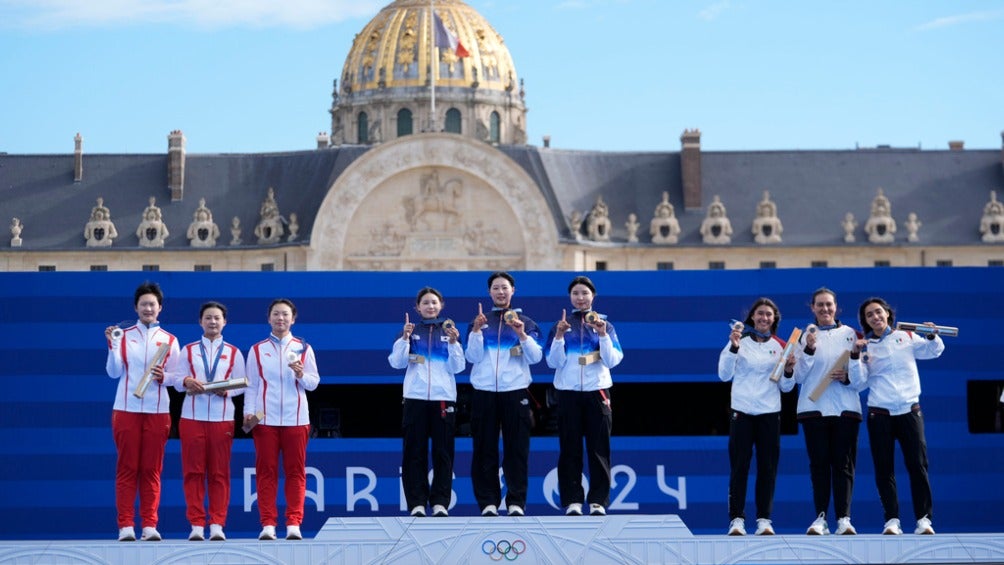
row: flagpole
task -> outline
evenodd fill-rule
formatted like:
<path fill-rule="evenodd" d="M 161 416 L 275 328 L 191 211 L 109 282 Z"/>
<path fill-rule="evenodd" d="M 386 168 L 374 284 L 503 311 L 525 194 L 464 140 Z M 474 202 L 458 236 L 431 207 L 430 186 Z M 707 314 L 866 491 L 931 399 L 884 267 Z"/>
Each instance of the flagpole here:
<path fill-rule="evenodd" d="M 438 71 L 438 59 L 437 55 L 435 22 L 433 12 L 434 8 L 433 4 L 435 0 L 429 0 L 429 19 L 430 39 L 431 79 L 431 103 L 429 121 L 429 132 L 435 132 L 436 94 L 436 82 Z"/>

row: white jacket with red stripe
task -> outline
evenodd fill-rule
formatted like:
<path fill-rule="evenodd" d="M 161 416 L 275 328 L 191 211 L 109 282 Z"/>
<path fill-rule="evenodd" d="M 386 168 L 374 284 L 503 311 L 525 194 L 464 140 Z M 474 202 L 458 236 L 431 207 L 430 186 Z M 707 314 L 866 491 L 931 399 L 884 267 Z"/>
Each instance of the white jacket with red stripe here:
<path fill-rule="evenodd" d="M 188 344 L 181 351 L 181 360 L 178 366 L 178 372 L 174 379 L 174 386 L 180 392 L 185 392 L 184 379 L 191 376 L 204 384 L 212 382 L 245 378 L 245 362 L 243 354 L 237 347 L 225 342 L 221 336 L 212 341 L 204 337 L 199 341 Z M 224 397 L 212 392 L 185 396 L 180 414 L 181 418 L 210 422 L 234 421 L 234 409 L 232 397 L 245 393 L 243 388 L 227 390 Z M 212 373 L 214 364 L 217 365 L 211 379 L 207 373 L 206 366 Z M 203 349 L 207 355 L 203 360 Z"/>
<path fill-rule="evenodd" d="M 247 355 L 246 374 L 249 382 L 244 401 L 244 416 L 262 413 L 263 417 L 259 423 L 270 426 L 296 426 L 309 424 L 309 412 L 305 392 L 316 389 L 320 381 L 313 349 L 301 339 L 288 334 L 281 339 L 271 335 L 266 339 L 252 346 Z M 288 356 L 292 351 L 303 364 L 303 377 L 298 379 L 291 368 Z"/>
<path fill-rule="evenodd" d="M 179 345 L 176 337 L 164 330 L 157 323 L 150 329 L 141 323 L 124 330 L 122 338 L 108 342 L 108 354 L 106 362 L 106 371 L 109 377 L 119 380 L 113 409 L 137 413 L 170 413 L 170 398 L 166 387 L 173 384 L 173 379 L 179 359 Z M 160 363 L 166 373 L 163 384 L 152 379 L 141 399 L 133 394 L 162 342 L 169 345 L 168 353 Z"/>

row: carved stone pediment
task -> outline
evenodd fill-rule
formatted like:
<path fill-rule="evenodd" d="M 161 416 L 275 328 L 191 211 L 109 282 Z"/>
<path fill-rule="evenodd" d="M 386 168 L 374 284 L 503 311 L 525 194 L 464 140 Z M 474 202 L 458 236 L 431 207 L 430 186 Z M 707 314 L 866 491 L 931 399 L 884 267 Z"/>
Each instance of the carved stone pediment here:
<path fill-rule="evenodd" d="M 985 205 L 983 215 L 980 222 L 980 230 L 982 241 L 988 243 L 995 243 L 1004 242 L 1004 204 L 998 201 L 996 195 L 996 191 L 991 191 L 991 200 Z"/>
<path fill-rule="evenodd" d="M 726 209 L 720 200 L 719 196 L 715 195 L 713 201 L 709 206 L 707 214 L 701 225 L 700 232 L 703 238 L 704 243 L 714 245 L 724 245 L 730 243 L 733 232 L 730 220 L 728 219 Z"/>
<path fill-rule="evenodd" d="M 669 202 L 669 197 L 668 192 L 662 192 L 662 200 L 655 208 L 649 231 L 654 244 L 661 244 L 665 245 L 677 243 L 680 230 L 680 226 L 675 214 L 674 206 Z"/>
<path fill-rule="evenodd" d="M 872 203 L 871 210 L 871 214 L 864 227 L 865 232 L 868 234 L 870 243 L 893 243 L 897 227 L 896 223 L 891 214 L 891 205 L 889 200 L 885 197 L 881 188 L 879 188 L 876 196 Z"/>
<path fill-rule="evenodd" d="M 211 210 L 205 206 L 205 198 L 199 199 L 199 205 L 193 214 L 193 222 L 189 225 L 186 236 L 190 241 L 190 247 L 207 248 L 215 247 L 216 241 L 220 236 L 220 231 L 218 226 L 213 220 Z"/>
<path fill-rule="evenodd" d="M 150 196 L 149 204 L 145 209 L 143 213 L 143 218 L 135 231 L 141 247 L 158 248 L 164 247 L 164 243 L 169 235 L 168 229 L 163 221 L 161 209 L 155 205 L 156 199 Z"/>
<path fill-rule="evenodd" d="M 260 207 L 260 219 L 254 230 L 254 234 L 258 239 L 258 244 L 263 245 L 279 243 L 285 232 L 282 220 L 275 197 L 274 189 L 269 187 L 267 194 Z"/>
<path fill-rule="evenodd" d="M 103 198 L 99 197 L 96 204 L 92 209 L 89 221 L 85 224 L 84 235 L 87 247 L 110 247 L 113 241 L 118 235 L 114 224 L 110 219 L 110 210 L 103 203 Z"/>
<path fill-rule="evenodd" d="M 757 214 L 752 226 L 752 231 L 755 243 L 764 244 L 780 243 L 783 227 L 777 213 L 777 208 L 775 203 L 770 200 L 770 196 L 768 191 L 764 191 L 763 198 L 757 207 Z"/>

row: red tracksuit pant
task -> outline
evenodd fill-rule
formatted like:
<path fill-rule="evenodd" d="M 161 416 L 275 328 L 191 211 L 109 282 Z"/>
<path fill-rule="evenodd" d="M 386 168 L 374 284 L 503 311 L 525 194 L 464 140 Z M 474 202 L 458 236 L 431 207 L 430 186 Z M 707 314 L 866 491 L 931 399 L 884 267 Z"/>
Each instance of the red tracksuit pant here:
<path fill-rule="evenodd" d="M 161 485 L 160 480 L 166 443 L 169 436 L 171 423 L 170 414 L 156 414 L 138 413 L 114 410 L 112 417 L 112 431 L 118 455 L 116 467 L 116 504 L 119 528 L 135 526 L 135 502 L 137 491 L 139 495 L 139 508 L 142 527 L 156 527 L 158 523 L 158 513 Z"/>
<path fill-rule="evenodd" d="M 285 477 L 286 526 L 294 525 L 298 526 L 302 523 L 306 484 L 306 473 L 305 469 L 306 447 L 309 435 L 309 425 L 295 426 L 269 426 L 259 424 L 252 430 L 256 453 L 256 477 L 257 499 L 261 524 L 276 526 L 278 514 L 276 503 L 277 499 L 280 453 L 282 460 L 282 466 Z"/>
<path fill-rule="evenodd" d="M 179 424 L 182 463 L 183 483 L 186 505 L 186 517 L 193 526 L 204 526 L 208 523 L 204 503 L 208 486 L 208 495 L 209 503 L 208 524 L 225 525 L 230 497 L 230 463 L 235 421 L 216 422 L 202 421 L 182 418 Z"/>

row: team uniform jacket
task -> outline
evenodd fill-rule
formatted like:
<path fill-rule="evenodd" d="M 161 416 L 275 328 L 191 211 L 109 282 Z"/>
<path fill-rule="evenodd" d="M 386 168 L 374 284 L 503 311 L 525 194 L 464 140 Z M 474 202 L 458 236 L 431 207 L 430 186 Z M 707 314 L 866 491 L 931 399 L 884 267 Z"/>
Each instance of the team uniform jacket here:
<path fill-rule="evenodd" d="M 234 346 L 225 342 L 222 336 L 213 341 L 203 337 L 199 341 L 188 344 L 181 351 L 181 358 L 174 386 L 180 392 L 186 392 L 184 385 L 185 378 L 192 377 L 204 384 L 212 382 L 245 378 L 245 361 L 242 352 Z M 226 396 L 219 396 L 212 392 L 185 396 L 181 412 L 181 418 L 202 421 L 215 422 L 234 421 L 233 396 L 244 394 L 244 389 L 238 388 L 226 391 Z M 216 367 L 214 378 L 208 378 L 206 368 L 211 372 L 215 363 Z M 203 350 L 207 356 L 204 360 Z"/>
<path fill-rule="evenodd" d="M 459 342 L 450 344 L 449 339 L 443 331 L 440 319 L 422 321 L 416 324 L 408 342 L 401 335 L 394 343 L 387 362 L 395 369 L 406 369 L 403 390 L 404 398 L 423 400 L 442 400 L 455 402 L 457 397 L 455 374 L 463 371 L 466 365 L 463 349 Z"/>
<path fill-rule="evenodd" d="M 119 380 L 113 409 L 138 413 L 169 413 L 170 401 L 167 387 L 173 384 L 172 375 L 176 373 L 179 360 L 179 345 L 176 337 L 155 324 L 150 329 L 141 323 L 124 330 L 123 336 L 118 340 L 110 341 L 106 365 L 108 377 Z M 165 371 L 164 383 L 159 383 L 152 379 L 142 399 L 135 397 L 133 393 L 140 382 L 161 343 L 169 343 L 168 355 L 160 362 Z"/>
<path fill-rule="evenodd" d="M 885 409 L 893 416 L 909 413 L 914 405 L 918 403 L 921 390 L 920 380 L 916 362 L 917 359 L 927 360 L 939 357 L 944 350 L 944 343 L 938 334 L 932 340 L 904 330 L 894 330 L 877 339 L 869 339 L 866 347 L 858 360 L 851 360 L 849 373 L 853 385 L 869 388 L 868 406 Z"/>
<path fill-rule="evenodd" d="M 825 379 L 829 379 L 828 374 L 844 351 L 852 350 L 858 334 L 850 327 L 839 324 L 831 329 L 817 329 L 815 351 L 811 355 L 801 351 L 797 358 L 793 379 L 801 386 L 797 406 L 797 413 L 819 412 L 821 416 L 839 416 L 846 412 L 861 414 L 861 402 L 859 394 L 861 387 L 850 383 L 832 382 L 816 402 L 808 399 L 809 394 Z"/>
<path fill-rule="evenodd" d="M 251 347 L 247 357 L 246 370 L 249 386 L 245 392 L 244 415 L 253 415 L 260 411 L 265 415 L 259 423 L 270 426 L 297 426 L 309 424 L 309 418 L 306 391 L 316 389 L 320 381 L 313 349 L 301 339 L 288 334 L 280 340 L 272 335 Z M 303 378 L 297 379 L 293 370 L 288 366 L 290 362 L 287 356 L 291 352 L 295 353 L 303 365 Z"/>
<path fill-rule="evenodd" d="M 623 352 L 613 325 L 607 321 L 607 335 L 601 338 L 596 329 L 582 321 L 586 312 L 575 311 L 568 321 L 571 327 L 560 340 L 555 338 L 556 326 L 552 327 L 548 337 L 546 362 L 549 367 L 555 369 L 554 385 L 557 390 L 593 391 L 610 388 L 612 384 L 610 369 L 618 365 L 623 358 Z M 586 365 L 581 365 L 578 358 L 597 351 L 601 354 L 599 360 Z"/>
<path fill-rule="evenodd" d="M 780 393 L 793 390 L 795 379 L 783 376 L 775 384 L 768 377 L 781 357 L 786 342 L 773 334 L 766 342 L 758 342 L 746 333 L 741 339 L 738 353 L 731 353 L 731 343 L 727 343 L 720 354 L 718 368 L 719 378 L 724 382 L 732 381 L 731 402 L 731 409 L 750 415 L 755 415 L 779 412 L 781 408 Z"/>
<path fill-rule="evenodd" d="M 487 324 L 482 327 L 480 332 L 469 332 L 465 354 L 465 358 L 473 364 L 469 381 L 475 389 L 494 392 L 504 392 L 528 388 L 532 380 L 529 366 L 538 362 L 543 358 L 543 351 L 539 342 L 540 330 L 533 320 L 515 310 L 524 324 L 524 330 L 528 337 L 521 342 L 516 332 L 504 322 L 503 316 L 505 309 L 493 310 L 486 314 Z M 513 348 L 518 347 L 518 355 L 513 355 Z"/>

